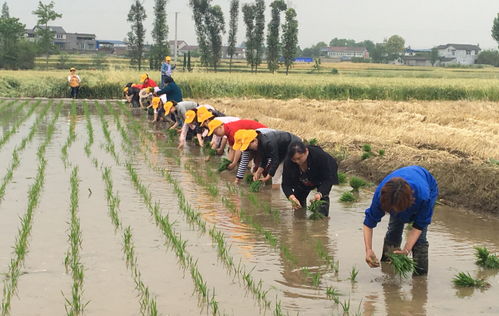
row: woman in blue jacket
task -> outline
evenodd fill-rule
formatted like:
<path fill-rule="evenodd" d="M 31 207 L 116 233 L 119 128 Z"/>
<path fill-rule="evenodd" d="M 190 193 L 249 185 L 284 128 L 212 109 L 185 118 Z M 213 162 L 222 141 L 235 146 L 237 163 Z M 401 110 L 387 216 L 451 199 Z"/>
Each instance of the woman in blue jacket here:
<path fill-rule="evenodd" d="M 395 170 L 383 179 L 375 191 L 371 205 L 365 212 L 365 217 L 363 229 L 367 264 L 371 267 L 378 267 L 379 263 L 372 249 L 372 241 L 373 229 L 385 214 L 390 214 L 388 229 L 384 241 L 382 261 L 386 261 L 386 256 L 390 251 L 401 254 L 408 255 L 412 252 L 417 266 L 415 272 L 420 275 L 428 273 L 428 242 L 426 238 L 427 228 L 432 219 L 434 206 L 438 196 L 438 189 L 437 182 L 427 169 L 419 166 L 409 166 Z M 412 228 L 408 234 L 405 246 L 400 250 L 404 223 L 412 223 Z"/>

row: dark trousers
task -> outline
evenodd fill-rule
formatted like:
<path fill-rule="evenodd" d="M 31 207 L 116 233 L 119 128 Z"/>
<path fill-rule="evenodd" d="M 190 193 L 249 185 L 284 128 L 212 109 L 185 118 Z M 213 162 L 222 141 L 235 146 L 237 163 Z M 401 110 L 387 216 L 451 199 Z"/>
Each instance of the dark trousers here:
<path fill-rule="evenodd" d="M 71 87 L 71 89 L 70 94 L 71 98 L 76 99 L 79 91 L 79 87 Z"/>
<path fill-rule="evenodd" d="M 402 236 L 404 229 L 404 223 L 395 216 L 390 216 L 388 227 L 385 237 L 384 241 L 382 261 L 386 261 L 386 254 L 391 252 L 395 249 L 400 248 L 402 240 Z M 412 251 L 413 253 L 413 258 L 416 263 L 416 267 L 415 274 L 426 274 L 428 270 L 428 252 L 429 244 L 427 240 L 427 226 L 422 231 L 420 236 L 413 247 Z"/>
<path fill-rule="evenodd" d="M 294 190 L 294 194 L 299 201 L 302 207 L 305 208 L 307 207 L 307 197 L 309 194 L 314 188 L 314 187 L 301 187 Z M 323 195 L 321 199 L 321 200 L 325 202 L 321 206 L 319 212 L 323 215 L 327 217 L 328 217 L 329 214 L 330 200 L 328 195 Z"/>
<path fill-rule="evenodd" d="M 169 77 L 170 79 L 170 76 L 162 74 L 161 76 L 160 89 L 161 89 L 166 85 L 165 82 Z"/>

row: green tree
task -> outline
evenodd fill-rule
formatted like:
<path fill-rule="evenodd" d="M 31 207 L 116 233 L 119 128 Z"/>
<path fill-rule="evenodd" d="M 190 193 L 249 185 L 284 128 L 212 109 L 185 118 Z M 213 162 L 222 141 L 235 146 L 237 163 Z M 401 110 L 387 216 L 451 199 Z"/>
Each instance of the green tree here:
<path fill-rule="evenodd" d="M 1 17 L 0 20 L 0 68 L 16 69 L 18 66 L 19 42 L 22 38 L 24 33 L 25 25 L 19 22 L 19 18 Z"/>
<path fill-rule="evenodd" d="M 1 17 L 2 18 L 10 18 L 9 8 L 7 2 L 4 2 L 2 6 Z"/>
<path fill-rule="evenodd" d="M 282 35 L 282 52 L 286 69 L 286 74 L 289 74 L 289 69 L 293 63 L 293 62 L 296 57 L 297 48 L 298 44 L 298 22 L 296 18 L 297 15 L 294 9 L 291 8 L 286 11 L 285 22 L 283 26 Z"/>
<path fill-rule="evenodd" d="M 255 38 L 255 51 L 254 60 L 255 72 L 259 71 L 258 70 L 258 66 L 262 63 L 262 57 L 264 50 L 264 39 L 265 17 L 265 4 L 264 0 L 256 0 L 255 5 L 255 30 L 254 28 L 255 35 L 254 40 Z"/>
<path fill-rule="evenodd" d="M 232 63 L 233 57 L 235 53 L 235 48 L 237 40 L 238 17 L 239 13 L 239 0 L 231 0 L 230 9 L 230 20 L 229 24 L 228 45 L 227 52 L 229 56 L 230 60 L 229 65 L 229 70 L 231 73 L 232 67 Z"/>
<path fill-rule="evenodd" d="M 391 61 L 397 58 L 401 55 L 404 50 L 405 45 L 405 41 L 401 36 L 397 35 L 393 35 L 386 41 L 385 46 L 385 51 Z"/>
<path fill-rule="evenodd" d="M 128 41 L 130 61 L 132 65 L 137 64 L 139 70 L 141 70 L 144 50 L 145 33 L 146 31 L 144 27 L 143 22 L 147 16 L 144 7 L 140 0 L 135 0 L 132 4 L 127 18 L 127 22 L 131 23 L 131 30 L 128 34 Z"/>
<path fill-rule="evenodd" d="M 496 67 L 499 67 L 499 51 L 495 50 L 484 50 L 478 55 L 476 63 L 479 64 L 483 64 L 492 65 Z"/>
<path fill-rule="evenodd" d="M 376 43 L 374 48 L 371 53 L 370 51 L 370 56 L 375 63 L 381 63 L 386 62 L 386 55 L 385 44 L 383 43 Z"/>
<path fill-rule="evenodd" d="M 271 3 L 270 7 L 272 8 L 271 13 L 271 20 L 268 25 L 267 44 L 267 60 L 268 68 L 272 73 L 276 72 L 279 66 L 278 63 L 280 55 L 280 51 L 279 32 L 281 26 L 280 20 L 282 11 L 286 10 L 287 6 L 283 0 L 276 0 Z"/>
<path fill-rule="evenodd" d="M 246 26 L 246 44 L 245 42 L 246 50 L 246 59 L 251 68 L 252 73 L 253 72 L 255 63 L 254 59 L 256 49 L 255 44 L 255 31 L 254 33 L 255 25 L 255 8 L 254 4 L 244 4 L 242 8 L 243 15 L 243 19 Z"/>
<path fill-rule="evenodd" d="M 434 66 L 439 59 L 438 49 L 435 47 L 434 46 L 431 50 L 430 57 L 432 65 Z"/>
<path fill-rule="evenodd" d="M 352 39 L 348 39 L 340 38 L 335 37 L 330 41 L 329 46 L 340 47 L 350 47 L 357 46 L 357 45 L 356 41 Z"/>
<path fill-rule="evenodd" d="M 360 41 L 359 45 L 366 48 L 366 49 L 369 53 L 371 55 L 375 48 L 375 43 L 370 40 L 365 40 L 361 42 Z"/>
<path fill-rule="evenodd" d="M 164 60 L 165 56 L 169 55 L 168 34 L 169 31 L 167 23 L 167 16 L 166 12 L 167 0 L 155 0 L 154 11 L 154 21 L 152 33 L 153 44 L 150 51 L 149 61 L 151 69 L 159 69 L 162 61 Z"/>
<path fill-rule="evenodd" d="M 321 56 L 321 49 L 328 47 L 328 45 L 324 42 L 320 42 L 316 44 L 311 46 L 311 47 L 303 49 L 301 55 L 305 57 L 310 57 L 317 58 Z"/>
<path fill-rule="evenodd" d="M 209 11 L 206 28 L 207 28 L 211 52 L 211 58 L 210 63 L 216 72 L 221 58 L 222 52 L 222 34 L 225 33 L 225 25 L 223 13 L 221 7 L 217 5 L 213 6 L 210 6 Z"/>
<path fill-rule="evenodd" d="M 208 17 L 209 13 L 210 4 L 211 0 L 190 0 L 189 3 L 192 8 L 195 25 L 196 32 L 199 49 L 201 53 L 201 64 L 205 66 L 209 66 L 209 61 L 211 58 L 211 52 L 209 48 L 208 37 L 206 26 L 206 18 Z"/>
<path fill-rule="evenodd" d="M 496 40 L 498 43 L 499 45 L 499 13 L 498 13 L 493 22 L 492 33 L 492 38 Z"/>
<path fill-rule="evenodd" d="M 49 28 L 48 23 L 62 17 L 62 14 L 58 13 L 54 10 L 55 3 L 52 0 L 49 4 L 45 4 L 39 1 L 38 6 L 36 10 L 32 12 L 38 18 L 36 26 L 36 33 L 39 38 L 38 43 L 40 50 L 46 54 L 46 68 L 48 68 L 48 63 L 49 55 L 53 52 L 55 47 L 53 42 L 55 33 Z"/>

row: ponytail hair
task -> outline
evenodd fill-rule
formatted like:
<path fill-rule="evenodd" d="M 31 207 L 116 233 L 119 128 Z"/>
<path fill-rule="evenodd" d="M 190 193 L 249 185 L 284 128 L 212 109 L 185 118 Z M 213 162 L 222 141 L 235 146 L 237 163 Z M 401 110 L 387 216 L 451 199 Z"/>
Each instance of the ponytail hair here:
<path fill-rule="evenodd" d="M 399 212 L 403 211 L 409 208 L 414 202 L 413 191 L 410 186 L 402 177 L 396 177 L 391 179 L 382 187 L 381 192 L 381 209 L 386 212 L 394 211 Z"/>

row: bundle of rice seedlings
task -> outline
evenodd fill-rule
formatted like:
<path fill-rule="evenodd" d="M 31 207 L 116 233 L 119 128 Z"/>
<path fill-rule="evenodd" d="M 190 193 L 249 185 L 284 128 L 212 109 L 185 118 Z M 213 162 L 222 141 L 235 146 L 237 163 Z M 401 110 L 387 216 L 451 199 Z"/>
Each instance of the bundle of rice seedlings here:
<path fill-rule="evenodd" d="M 352 191 L 358 191 L 360 187 L 366 186 L 368 184 L 362 179 L 354 176 L 350 179 L 349 183 L 352 188 Z"/>
<path fill-rule="evenodd" d="M 475 247 L 476 252 L 475 255 L 477 259 L 476 263 L 481 266 L 486 268 L 495 269 L 499 269 L 499 258 L 497 255 L 491 254 L 487 248 L 483 247 Z"/>
<path fill-rule="evenodd" d="M 221 172 L 225 170 L 227 170 L 228 165 L 232 162 L 230 160 L 226 158 L 222 158 L 222 159 L 218 168 L 218 171 Z"/>
<path fill-rule="evenodd" d="M 339 172 L 338 172 L 337 176 L 339 184 L 343 184 L 346 183 L 347 177 L 345 173 Z"/>
<path fill-rule="evenodd" d="M 370 144 L 365 144 L 362 146 L 362 150 L 367 153 L 369 153 L 373 150 L 372 149 Z"/>
<path fill-rule="evenodd" d="M 413 259 L 408 257 L 408 256 L 402 254 L 398 254 L 392 253 L 387 255 L 394 267 L 396 273 L 402 277 L 406 277 L 409 274 L 413 272 L 416 266 L 416 265 Z"/>
<path fill-rule="evenodd" d="M 474 279 L 469 273 L 461 272 L 456 275 L 452 281 L 453 282 L 455 286 L 467 287 L 471 287 L 484 288 L 489 286 L 490 284 L 485 281 L 482 279 Z"/>
<path fill-rule="evenodd" d="M 341 196 L 339 200 L 342 202 L 352 202 L 356 201 L 356 199 L 354 195 L 350 192 L 344 192 Z"/>
<path fill-rule="evenodd" d="M 385 152 L 385 150 L 384 149 L 380 149 L 378 152 L 379 156 L 384 156 Z"/>
<path fill-rule="evenodd" d="M 259 192 L 262 186 L 263 182 L 259 180 L 255 181 L 252 181 L 249 186 L 249 190 L 252 192 Z"/>
<path fill-rule="evenodd" d="M 326 201 L 320 200 L 315 200 L 308 206 L 307 210 L 313 213 L 309 216 L 309 219 L 316 220 L 323 219 L 325 216 L 321 213 L 319 212 L 320 208 Z"/>
<path fill-rule="evenodd" d="M 313 138 L 309 140 L 308 143 L 310 145 L 317 146 L 318 144 L 318 140 L 315 138 Z"/>
<path fill-rule="evenodd" d="M 253 175 L 251 174 L 245 174 L 244 179 L 245 183 L 250 184 L 253 182 Z"/>
<path fill-rule="evenodd" d="M 167 129 L 167 136 L 171 139 L 175 138 L 177 135 L 177 131 L 174 129 Z"/>

